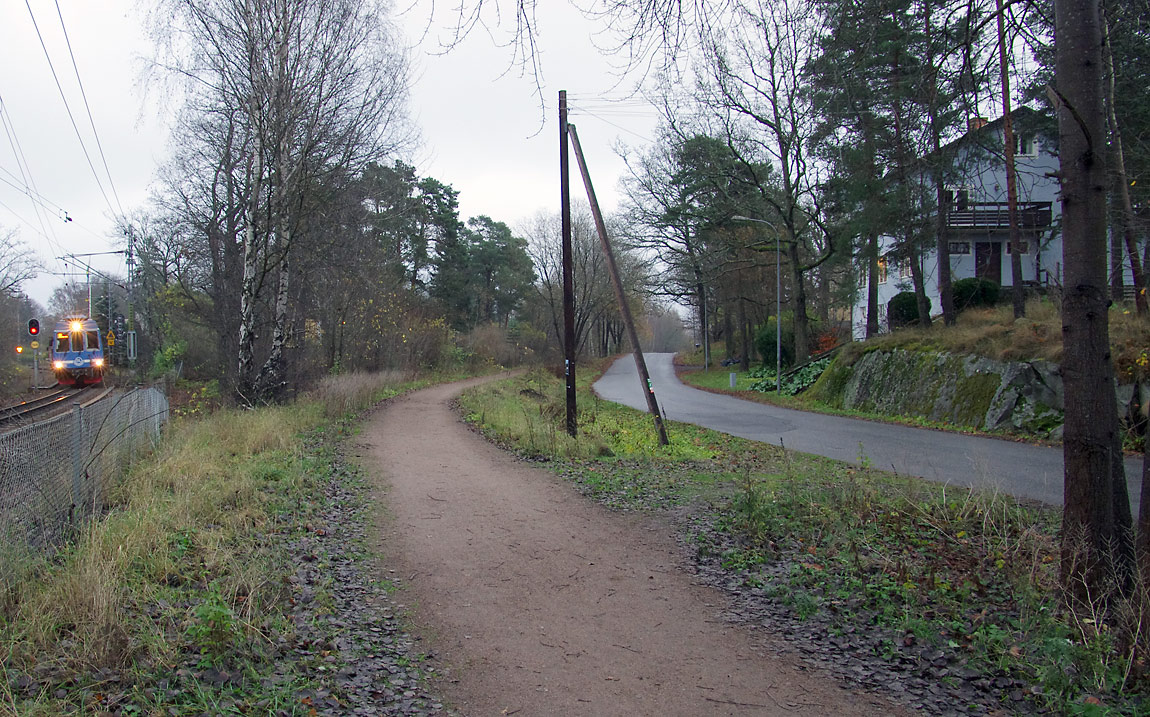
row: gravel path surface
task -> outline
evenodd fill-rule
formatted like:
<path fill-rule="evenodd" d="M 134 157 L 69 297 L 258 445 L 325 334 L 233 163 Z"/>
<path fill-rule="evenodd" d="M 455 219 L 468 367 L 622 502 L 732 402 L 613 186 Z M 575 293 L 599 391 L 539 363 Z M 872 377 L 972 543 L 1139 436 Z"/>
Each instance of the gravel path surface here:
<path fill-rule="evenodd" d="M 423 648 L 433 651 L 443 669 L 434 690 L 443 692 L 449 703 L 467 715 L 731 715 L 899 714 L 902 710 L 873 695 L 849 691 L 835 678 L 780 652 L 766 631 L 735 627 L 722 616 L 726 598 L 684 571 L 685 559 L 668 522 L 610 511 L 587 500 L 551 473 L 539 470 L 494 447 L 461 423 L 449 403 L 471 381 L 423 390 L 388 403 L 365 424 L 361 449 L 382 510 L 382 549 L 389 564 L 398 566 Z"/>

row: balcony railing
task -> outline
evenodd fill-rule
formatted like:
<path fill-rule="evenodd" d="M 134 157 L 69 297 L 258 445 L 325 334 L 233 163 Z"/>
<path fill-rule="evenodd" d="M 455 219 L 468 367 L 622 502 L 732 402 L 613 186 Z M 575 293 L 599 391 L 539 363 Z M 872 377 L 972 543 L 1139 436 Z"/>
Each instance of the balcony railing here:
<path fill-rule="evenodd" d="M 947 226 L 952 229 L 965 230 L 1010 229 L 1008 202 L 969 202 L 951 204 L 947 216 Z M 1019 202 L 1017 206 L 1020 229 L 1033 231 L 1049 229 L 1052 223 L 1052 202 Z"/>

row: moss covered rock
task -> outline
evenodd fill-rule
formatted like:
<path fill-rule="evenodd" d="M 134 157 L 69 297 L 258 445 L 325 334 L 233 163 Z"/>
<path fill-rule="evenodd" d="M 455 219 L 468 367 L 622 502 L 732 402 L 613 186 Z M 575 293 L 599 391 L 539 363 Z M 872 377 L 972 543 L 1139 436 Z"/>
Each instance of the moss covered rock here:
<path fill-rule="evenodd" d="M 850 367 L 833 367 L 813 390 L 818 400 L 840 408 L 892 415 L 910 416 L 986 430 L 1006 430 L 1047 435 L 1062 424 L 1063 406 L 1062 381 L 1057 366 L 1043 362 L 1005 362 L 967 355 L 898 349 L 891 351 L 874 351 L 865 354 Z"/>

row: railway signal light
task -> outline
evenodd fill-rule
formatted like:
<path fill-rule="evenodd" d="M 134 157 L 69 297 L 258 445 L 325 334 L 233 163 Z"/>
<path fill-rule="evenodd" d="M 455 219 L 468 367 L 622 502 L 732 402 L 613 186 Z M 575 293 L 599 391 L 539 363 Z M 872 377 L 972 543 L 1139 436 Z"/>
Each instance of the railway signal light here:
<path fill-rule="evenodd" d="M 28 331 L 29 335 L 33 336 L 37 336 L 40 331 L 40 324 L 38 319 L 33 318 L 28 321 Z"/>
<path fill-rule="evenodd" d="M 18 354 L 22 354 L 25 348 L 21 345 L 17 345 L 16 348 L 16 353 Z"/>

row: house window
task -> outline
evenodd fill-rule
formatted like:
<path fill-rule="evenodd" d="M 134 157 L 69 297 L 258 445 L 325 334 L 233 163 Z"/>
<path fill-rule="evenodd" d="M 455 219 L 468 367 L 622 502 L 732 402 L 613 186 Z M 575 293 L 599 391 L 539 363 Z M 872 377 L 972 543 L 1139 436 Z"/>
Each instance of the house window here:
<path fill-rule="evenodd" d="M 949 252 L 953 255 L 969 255 L 971 252 L 971 247 L 970 242 L 949 242 Z"/>
<path fill-rule="evenodd" d="M 886 257 L 880 257 L 878 260 L 878 283 L 881 284 L 886 283 L 888 279 L 888 266 Z"/>
<path fill-rule="evenodd" d="M 1017 134 L 1014 136 L 1015 142 L 1015 154 L 1018 156 L 1036 156 L 1037 152 L 1035 138 L 1031 135 Z"/>
<path fill-rule="evenodd" d="M 944 196 L 949 206 L 950 211 L 964 212 L 968 210 L 970 204 L 972 192 L 970 188 L 964 187 L 950 187 L 945 190 Z"/>

